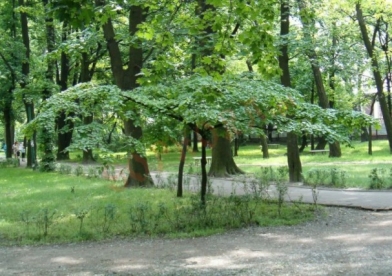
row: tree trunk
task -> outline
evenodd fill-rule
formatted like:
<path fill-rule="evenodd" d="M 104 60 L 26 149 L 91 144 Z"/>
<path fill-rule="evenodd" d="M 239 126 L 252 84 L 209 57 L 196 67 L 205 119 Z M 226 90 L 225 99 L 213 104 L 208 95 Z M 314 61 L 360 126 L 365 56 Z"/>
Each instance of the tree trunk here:
<path fill-rule="evenodd" d="M 192 152 L 196 152 L 200 151 L 198 149 L 198 135 L 195 131 L 191 132 L 193 133 L 193 140 L 192 138 L 193 145 Z"/>
<path fill-rule="evenodd" d="M 212 131 L 213 138 L 212 147 L 212 160 L 209 175 L 212 176 L 221 177 L 234 174 L 242 174 L 243 172 L 236 165 L 233 158 L 233 154 L 231 144 L 227 130 L 222 129 L 223 137 L 218 136 L 218 131 Z M 215 33 L 212 27 L 212 19 L 204 16 L 207 11 L 215 11 L 215 8 L 212 4 L 205 0 L 198 0 L 197 16 L 199 16 L 204 23 L 203 29 L 199 41 L 199 47 L 201 50 L 201 58 L 209 56 L 213 58 L 217 56 L 221 59 L 225 57 L 219 53 L 216 53 L 213 36 Z M 222 74 L 226 70 L 222 66 L 216 63 L 211 64 L 203 64 L 203 67 L 207 74 Z M 207 145 L 207 141 L 203 141 L 201 142 Z"/>
<path fill-rule="evenodd" d="M 386 128 L 387 136 L 389 144 L 390 153 L 392 154 L 392 119 L 390 115 L 386 97 L 383 91 L 383 81 L 381 75 L 381 69 L 378 63 L 377 55 L 374 52 L 374 40 L 373 43 L 370 41 L 363 15 L 361 6 L 358 2 L 356 5 L 356 10 L 357 18 L 363 40 L 369 57 L 370 57 L 375 83 L 376 83 L 378 100 L 379 100 L 380 108 L 383 116 L 384 124 Z M 378 28 L 380 18 L 378 19 L 375 29 L 376 31 Z"/>
<path fill-rule="evenodd" d="M 30 46 L 29 29 L 27 13 L 22 10 L 20 14 L 22 36 L 23 44 L 25 48 L 25 60 L 22 64 L 22 74 L 24 78 L 20 83 L 22 89 L 25 89 L 27 86 L 27 80 L 29 79 L 30 69 Z M 27 167 L 35 167 L 37 162 L 36 160 L 35 139 L 36 134 L 34 132 L 32 139 L 28 141 L 27 145 L 25 145 L 27 154 L 26 158 L 27 162 Z M 28 98 L 25 90 L 22 96 L 26 113 L 27 123 L 31 122 L 35 117 L 34 102 Z M 19 0 L 19 6 L 24 8 L 25 4 L 24 0 Z"/>
<path fill-rule="evenodd" d="M 368 143 L 368 155 L 372 155 L 372 134 L 371 136 L 372 131 L 372 127 L 373 126 L 369 125 L 369 134 L 370 132 Z"/>
<path fill-rule="evenodd" d="M 315 50 L 313 45 L 308 48 L 307 55 L 310 61 L 315 83 L 317 89 L 319 100 L 319 105 L 324 109 L 330 108 L 328 98 L 325 89 L 320 68 L 317 54 Z M 302 16 L 306 15 L 308 8 L 304 0 L 297 0 L 300 11 L 300 18 L 305 30 L 304 31 L 304 36 L 307 41 L 311 41 L 313 40 L 311 36 L 310 29 L 315 25 L 314 20 L 309 20 L 309 18 L 305 18 Z M 340 147 L 337 143 L 333 143 L 329 145 L 330 149 L 330 156 L 337 157 L 341 157 L 341 152 Z M 316 148 L 325 148 L 326 143 L 325 138 L 324 140 L 320 140 L 319 144 Z"/>
<path fill-rule="evenodd" d="M 302 165 L 301 163 L 298 145 L 298 139 L 297 135 L 293 132 L 289 132 L 287 135 L 287 160 L 289 172 L 289 182 L 300 182 L 302 179 Z M 289 68 L 289 64 L 288 47 L 287 43 L 281 44 L 281 54 L 279 57 L 279 65 L 282 71 L 281 80 L 282 85 L 286 87 L 291 87 L 291 80 Z M 289 20 L 290 12 L 289 0 L 281 0 L 281 30 L 280 32 L 281 36 L 287 36 L 289 33 L 289 28 L 290 24 Z"/>
<path fill-rule="evenodd" d="M 185 163 L 186 156 L 189 139 L 189 131 L 186 129 L 184 132 L 183 144 L 182 146 L 181 157 L 179 165 L 178 179 L 177 188 L 177 197 L 182 197 L 183 195 L 183 174 Z"/>
<path fill-rule="evenodd" d="M 41 129 L 39 135 L 40 145 L 42 153 L 43 153 L 41 161 L 40 170 L 48 172 L 55 170 L 55 156 L 53 150 L 54 143 L 53 138 L 54 129 L 49 129 L 45 127 Z M 49 14 L 48 0 L 42 0 L 46 14 L 45 20 L 46 30 L 46 37 L 47 49 L 48 53 L 52 53 L 55 49 L 55 34 L 53 18 L 48 16 Z M 46 80 L 50 83 L 54 83 L 55 61 L 48 59 L 47 62 L 47 70 L 45 76 Z M 42 99 L 45 100 L 52 96 L 51 89 L 45 87 L 42 93 Z"/>
<path fill-rule="evenodd" d="M 12 157 L 13 152 L 12 151 L 12 147 L 14 139 L 13 135 L 14 131 L 14 126 L 13 128 L 14 122 L 13 117 L 12 100 L 10 99 L 6 99 L 3 110 L 3 113 L 5 125 L 4 127 L 5 131 L 6 150 L 5 154 L 7 159 Z M 7 98 L 10 98 L 12 94 L 12 90 L 11 90 Z"/>
<path fill-rule="evenodd" d="M 63 111 L 58 118 L 56 123 L 58 132 L 57 139 L 57 160 L 70 160 L 69 153 L 66 148 L 71 144 L 73 133 L 73 124 L 70 120 L 66 121 L 67 116 Z M 67 90 L 70 71 L 69 59 L 66 52 L 63 51 L 61 54 L 61 71 L 57 74 L 60 78 L 56 81 L 60 87 L 61 91 Z M 67 40 L 68 34 L 68 22 L 64 20 L 62 28 L 62 41 L 64 44 Z"/>
<path fill-rule="evenodd" d="M 201 184 L 201 201 L 202 205 L 206 206 L 206 201 L 207 183 L 207 174 L 206 167 L 207 163 L 206 156 L 206 147 L 208 142 L 206 135 L 202 134 L 202 147 L 201 166 L 201 177 L 202 175 Z"/>
<path fill-rule="evenodd" d="M 263 135 L 263 136 L 260 137 L 260 142 L 261 148 L 263 159 L 267 159 L 269 158 L 269 154 L 268 147 L 267 137 Z"/>
<path fill-rule="evenodd" d="M 129 46 L 128 57 L 128 65 L 125 70 L 123 66 L 122 54 L 120 50 L 119 43 L 116 39 L 114 28 L 112 21 L 109 18 L 103 25 L 103 31 L 109 53 L 111 68 L 116 85 L 123 90 L 132 90 L 138 86 L 137 80 L 143 65 L 143 55 L 142 42 L 137 41 L 136 37 L 136 33 L 138 29 L 138 25 L 145 21 L 146 10 L 139 6 L 130 6 L 129 17 L 129 32 L 130 36 L 135 38 L 135 41 Z M 125 183 L 125 187 L 138 186 L 149 186 L 153 184 L 150 174 L 146 158 L 143 152 L 140 153 L 133 150 L 129 150 L 128 155 L 128 161 L 129 175 Z M 131 119 L 124 119 L 124 134 L 138 140 L 142 137 L 142 129 Z M 105 4 L 105 0 L 96 0 L 96 5 L 101 6 Z"/>
<path fill-rule="evenodd" d="M 361 138 L 361 142 L 364 142 L 369 140 L 369 136 L 368 129 L 366 127 L 362 127 Z"/>
<path fill-rule="evenodd" d="M 62 129 L 65 128 L 73 127 L 73 125 L 71 122 L 67 122 L 66 120 L 67 116 L 63 111 L 59 116 L 57 122 L 58 137 L 57 146 L 58 144 L 57 156 L 57 160 L 70 160 L 69 153 L 66 149 L 70 144 L 72 139 L 73 132 L 71 131 L 64 131 L 63 133 Z"/>
<path fill-rule="evenodd" d="M 89 69 L 90 64 L 89 59 L 89 57 L 87 53 L 82 53 L 82 56 L 80 78 L 79 78 L 81 83 L 83 82 L 87 82 L 91 81 L 92 75 L 92 74 Z M 93 158 L 93 150 L 90 148 L 86 148 L 83 152 L 83 163 L 86 164 L 97 161 Z M 92 123 L 94 119 L 93 115 L 89 116 L 87 116 L 83 118 L 83 123 L 84 125 L 88 125 Z"/>
<path fill-rule="evenodd" d="M 238 156 L 239 143 L 239 139 L 237 134 L 236 133 L 233 143 L 233 155 L 234 157 Z"/>
<path fill-rule="evenodd" d="M 299 148 L 299 152 L 303 152 L 305 148 L 305 146 L 306 148 L 308 144 L 307 140 L 307 136 L 306 133 L 303 133 L 301 137 L 301 147 Z"/>
<path fill-rule="evenodd" d="M 211 166 L 208 175 L 216 177 L 225 177 L 236 174 L 243 174 L 244 172 L 238 168 L 234 161 L 232 152 L 231 148 L 230 135 L 225 128 L 221 128 L 217 129 L 211 130 L 213 137 L 212 153 L 212 157 Z"/>
<path fill-rule="evenodd" d="M 331 71 L 329 77 L 329 85 L 332 91 L 335 92 L 335 72 L 336 68 L 335 59 L 335 52 L 332 53 L 331 62 Z M 341 152 L 340 144 L 337 140 L 335 142 L 329 145 L 330 150 L 329 153 L 329 157 L 341 157 L 342 153 Z M 333 23 L 332 42 L 333 49 L 336 49 L 337 44 L 336 31 L 336 23 Z M 334 108 L 335 99 L 333 93 L 332 95 L 329 99 L 329 106 L 330 108 Z"/>

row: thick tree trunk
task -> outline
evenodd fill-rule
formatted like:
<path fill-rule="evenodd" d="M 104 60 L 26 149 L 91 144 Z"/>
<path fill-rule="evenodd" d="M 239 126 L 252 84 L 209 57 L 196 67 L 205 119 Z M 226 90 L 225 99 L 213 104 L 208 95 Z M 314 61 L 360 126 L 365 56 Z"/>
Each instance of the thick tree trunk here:
<path fill-rule="evenodd" d="M 362 9 L 359 3 L 356 6 L 356 10 L 357 18 L 363 40 L 369 56 L 371 60 L 371 62 L 375 83 L 376 83 L 378 100 L 379 100 L 380 108 L 383 116 L 384 124 L 386 129 L 390 152 L 392 155 L 392 119 L 390 115 L 386 97 L 383 90 L 383 81 L 381 75 L 381 69 L 378 63 L 377 55 L 374 52 L 374 39 L 373 43 L 370 41 L 363 15 Z M 378 28 L 379 22 L 379 18 L 377 22 L 376 31 Z"/>
<path fill-rule="evenodd" d="M 129 47 L 127 68 L 125 70 L 123 65 L 122 54 L 120 50 L 119 43 L 116 38 L 114 27 L 110 18 L 106 21 L 102 27 L 107 46 L 109 53 L 111 68 L 116 85 L 123 90 L 132 90 L 138 86 L 137 80 L 143 66 L 143 55 L 142 42 L 138 42 L 136 38 L 136 33 L 138 30 L 138 26 L 145 21 L 146 10 L 140 6 L 130 6 L 129 17 L 129 35 L 136 39 Z M 145 154 L 134 151 L 128 151 L 128 161 L 129 175 L 125 183 L 125 187 L 138 186 L 149 186 L 153 184 L 150 174 Z M 124 134 L 135 139 L 140 139 L 143 133 L 141 127 L 136 124 L 132 119 L 124 119 Z M 101 6 L 105 4 L 105 0 L 95 0 L 96 5 Z"/>
<path fill-rule="evenodd" d="M 289 182 L 297 182 L 301 181 L 302 177 L 302 165 L 301 163 L 298 145 L 298 138 L 296 134 L 290 131 L 287 135 L 287 160 L 289 171 Z M 286 87 L 291 87 L 291 81 L 289 67 L 288 45 L 285 42 L 281 47 L 281 54 L 279 57 L 279 65 L 282 71 L 281 80 L 282 85 Z M 289 19 L 290 11 L 289 0 L 281 0 L 281 35 L 286 37 L 289 33 L 289 28 L 290 24 Z"/>
<path fill-rule="evenodd" d="M 233 158 L 233 154 L 228 132 L 222 129 L 224 137 L 219 137 L 217 131 L 212 131 L 213 138 L 212 147 L 212 160 L 209 172 L 210 176 L 222 177 L 224 176 L 243 173 L 236 165 Z M 214 59 L 215 57 L 224 58 L 224 55 L 215 51 L 214 42 L 215 44 L 213 37 L 215 33 L 212 26 L 213 22 L 212 18 L 205 16 L 206 12 L 211 11 L 215 11 L 215 8 L 212 4 L 205 0 L 197 0 L 198 5 L 197 14 L 204 24 L 198 45 L 200 49 L 202 49 L 200 54 L 202 58 L 208 56 Z M 203 68 L 207 74 L 217 74 L 215 73 L 223 74 L 225 70 L 221 64 L 213 63 L 211 64 L 203 64 Z M 207 141 L 202 141 L 202 143 L 207 143 Z"/>
<path fill-rule="evenodd" d="M 236 165 L 233 158 L 233 154 L 231 148 L 230 136 L 226 129 L 221 128 L 212 130 L 213 139 L 212 152 L 212 157 L 211 166 L 208 175 L 216 177 L 225 177 L 236 174 L 243 174 L 244 172 L 240 169 Z"/>
<path fill-rule="evenodd" d="M 267 137 L 263 135 L 263 136 L 260 137 L 260 143 L 263 159 L 268 159 L 269 157 L 269 153 L 268 146 Z"/>

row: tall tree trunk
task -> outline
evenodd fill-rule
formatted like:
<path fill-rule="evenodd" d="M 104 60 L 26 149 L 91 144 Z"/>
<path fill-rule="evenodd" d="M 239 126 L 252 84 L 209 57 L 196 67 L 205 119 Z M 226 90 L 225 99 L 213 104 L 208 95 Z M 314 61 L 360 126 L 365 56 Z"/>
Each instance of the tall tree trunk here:
<path fill-rule="evenodd" d="M 111 68 L 116 85 L 123 90 L 132 90 L 138 86 L 137 80 L 143 65 L 143 51 L 141 41 L 138 46 L 136 40 L 129 46 L 128 57 L 129 58 L 128 65 L 126 69 L 123 68 L 122 54 L 119 47 L 119 43 L 116 39 L 114 27 L 110 18 L 103 25 L 103 31 L 109 53 Z M 143 152 L 129 151 L 128 154 L 128 161 L 129 175 L 125 183 L 125 187 L 136 186 L 145 186 L 153 184 L 150 174 L 146 157 Z M 130 6 L 129 19 L 129 32 L 131 37 L 134 37 L 138 29 L 138 25 L 145 21 L 146 10 L 140 6 Z M 140 126 L 130 119 L 124 119 L 124 131 L 126 135 L 138 140 L 142 137 L 143 132 Z M 99 7 L 105 4 L 105 0 L 95 0 L 95 2 Z"/>
<path fill-rule="evenodd" d="M 298 145 L 298 139 L 297 135 L 293 132 L 289 132 L 287 135 L 287 160 L 289 171 L 289 182 L 298 182 L 302 180 L 302 165 L 301 163 Z M 287 41 L 281 45 L 281 54 L 279 57 L 279 65 L 282 71 L 281 80 L 282 85 L 286 87 L 291 87 L 291 81 L 289 67 L 289 63 L 288 48 Z M 290 11 L 289 0 L 281 0 L 281 28 L 280 32 L 281 36 L 287 36 L 289 33 L 290 22 L 289 21 Z"/>
<path fill-rule="evenodd" d="M 384 124 L 386 129 L 390 152 L 392 155 L 392 119 L 390 115 L 386 97 L 383 90 L 383 81 L 381 75 L 381 69 L 378 63 L 377 55 L 374 52 L 374 39 L 373 42 L 370 41 L 363 15 L 361 6 L 358 2 L 356 5 L 356 11 L 357 19 L 360 29 L 360 30 L 364 43 L 366 49 L 371 62 L 374 78 L 376 84 L 377 90 L 377 94 L 380 106 L 381 111 L 383 116 Z M 376 32 L 379 25 L 380 19 L 378 19 L 377 24 L 375 30 Z"/>
<path fill-rule="evenodd" d="M 55 156 L 53 150 L 54 143 L 53 139 L 54 129 L 48 129 L 47 127 L 43 127 L 39 134 L 40 146 L 43 154 L 42 156 L 40 168 L 41 171 L 55 171 Z M 47 49 L 48 53 L 52 53 L 55 49 L 55 36 L 54 21 L 52 17 L 48 16 L 49 12 L 49 0 L 42 0 L 46 14 L 45 18 L 46 32 L 46 37 Z M 54 83 L 55 61 L 48 59 L 47 62 L 47 70 L 45 74 L 46 79 L 48 83 Z M 48 87 L 42 91 L 42 99 L 45 100 L 52 96 L 51 89 Z"/>
<path fill-rule="evenodd" d="M 224 139 L 220 136 L 217 136 L 219 132 L 213 131 L 212 134 L 213 138 L 212 163 L 209 172 L 209 176 L 220 176 L 243 173 L 236 165 L 234 161 L 230 140 Z M 215 7 L 205 0 L 198 0 L 198 15 L 204 23 L 203 32 L 199 41 L 199 45 L 202 50 L 200 55 L 203 57 L 211 56 L 214 60 L 214 55 L 222 58 L 225 56 L 215 53 L 213 39 L 214 31 L 212 27 L 212 23 L 211 18 L 205 17 L 205 13 L 211 11 L 215 11 Z M 219 67 L 222 65 L 214 64 L 203 64 L 205 71 L 209 74 L 223 73 L 226 68 Z M 221 129 L 220 132 L 222 136 L 227 138 L 231 136 L 226 129 Z"/>
<path fill-rule="evenodd" d="M 182 197 L 183 195 L 183 174 L 185 163 L 186 156 L 189 139 L 189 132 L 187 128 L 186 128 L 184 132 L 183 144 L 182 145 L 181 157 L 179 165 L 178 179 L 177 188 L 177 197 Z"/>
<path fill-rule="evenodd" d="M 311 68 L 313 73 L 314 79 L 318 94 L 320 107 L 325 109 L 330 108 L 328 98 L 325 89 L 323 81 L 317 54 L 312 44 L 307 51 L 307 55 L 311 64 Z M 304 36 L 307 41 L 312 41 L 310 30 L 315 26 L 314 20 L 308 19 L 311 17 L 306 16 L 308 12 L 308 8 L 305 0 L 297 0 L 300 11 L 300 18 L 305 30 L 304 32 Z M 333 143 L 329 145 L 330 151 L 330 157 L 341 157 L 341 152 L 340 147 L 337 143 Z M 317 148 L 324 148 L 326 144 L 325 139 L 320 139 L 319 146 L 318 144 Z"/>
<path fill-rule="evenodd" d="M 89 69 L 90 64 L 88 54 L 86 53 L 82 53 L 81 69 L 80 78 L 80 82 L 87 82 L 91 81 L 92 75 L 91 77 L 91 73 Z M 82 163 L 87 164 L 95 161 L 94 157 L 93 156 L 93 150 L 90 148 L 86 148 L 88 149 L 83 150 L 83 157 Z M 83 118 L 83 123 L 84 125 L 88 125 L 92 123 L 94 119 L 93 115 L 89 116 L 87 116 Z"/>
<path fill-rule="evenodd" d="M 73 123 L 69 120 L 65 120 L 69 115 L 65 114 L 63 111 L 58 118 L 56 123 L 58 131 L 57 144 L 57 160 L 70 160 L 69 153 L 67 147 L 71 144 L 73 133 Z M 59 74 L 59 78 L 57 82 L 60 86 L 61 91 L 64 91 L 68 89 L 68 85 L 70 70 L 69 59 L 67 53 L 63 51 L 61 54 L 61 70 Z M 69 26 L 67 21 L 64 20 L 62 28 L 62 42 L 65 43 L 68 38 L 69 29 L 68 31 Z"/>
<path fill-rule="evenodd" d="M 12 150 L 12 146 L 14 139 L 13 135 L 14 131 L 14 126 L 13 128 L 14 122 L 13 118 L 12 99 L 6 99 L 3 110 L 3 116 L 5 125 L 4 126 L 5 133 L 6 149 L 5 154 L 7 159 L 8 158 L 12 158 L 12 154 L 13 154 Z M 12 96 L 12 90 L 14 89 L 10 89 L 11 91 L 7 94 L 9 94 L 7 98 L 13 97 Z"/>
<path fill-rule="evenodd" d="M 23 79 L 20 84 L 22 89 L 26 88 L 28 83 L 27 82 L 30 72 L 30 42 L 28 20 L 27 13 L 22 10 L 20 14 L 22 36 L 23 44 L 25 48 L 25 60 L 22 64 L 22 71 Z M 27 167 L 34 167 L 37 165 L 36 154 L 36 133 L 34 132 L 32 139 L 29 139 L 27 145 L 25 145 L 27 154 Z M 22 96 L 25 108 L 27 119 L 27 123 L 31 122 L 35 118 L 34 103 L 27 95 L 25 91 Z M 25 4 L 24 0 L 19 0 L 19 6 L 24 8 Z"/>
<path fill-rule="evenodd" d="M 329 85 L 332 91 L 335 92 L 335 72 L 336 68 L 335 59 L 335 50 L 337 45 L 336 32 L 336 24 L 334 23 L 333 27 L 332 42 L 333 50 L 331 60 L 331 71 L 329 77 Z M 329 157 L 341 157 L 341 151 L 340 144 L 337 140 L 335 142 L 329 145 L 330 150 L 329 155 Z M 334 93 L 329 99 L 329 106 L 330 108 L 334 108 L 335 99 Z"/>
<path fill-rule="evenodd" d="M 234 161 L 232 152 L 231 151 L 231 145 L 230 136 L 226 129 L 222 128 L 211 130 L 213 137 L 212 153 L 212 157 L 211 166 L 208 175 L 216 177 L 226 177 L 232 175 L 245 173 L 240 169 L 238 168 Z M 229 151 L 226 149 L 230 149 Z"/>

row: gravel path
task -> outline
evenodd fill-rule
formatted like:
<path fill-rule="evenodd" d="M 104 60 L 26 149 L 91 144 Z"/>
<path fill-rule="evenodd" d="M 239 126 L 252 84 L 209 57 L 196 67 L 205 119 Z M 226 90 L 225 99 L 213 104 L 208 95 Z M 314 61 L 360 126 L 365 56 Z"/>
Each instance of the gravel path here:
<path fill-rule="evenodd" d="M 326 209 L 328 215 L 321 215 L 314 221 L 291 227 L 252 227 L 209 237 L 189 239 L 135 239 L 113 240 L 104 242 L 32 247 L 12 247 L 0 248 L 0 275 L 392 275 L 392 212 L 375 212 L 334 207 Z"/>

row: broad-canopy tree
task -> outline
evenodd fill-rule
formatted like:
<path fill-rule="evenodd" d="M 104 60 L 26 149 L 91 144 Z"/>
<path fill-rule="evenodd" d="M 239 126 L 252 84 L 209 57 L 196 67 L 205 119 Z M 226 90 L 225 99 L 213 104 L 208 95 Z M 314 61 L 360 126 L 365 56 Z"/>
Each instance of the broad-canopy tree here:
<path fill-rule="evenodd" d="M 176 120 L 183 125 L 199 133 L 203 139 L 208 139 L 212 130 L 227 129 L 234 132 L 240 131 L 246 134 L 259 134 L 263 131 L 260 126 L 271 123 L 282 129 L 299 134 L 305 131 L 309 134 L 322 135 L 330 142 L 339 141 L 350 144 L 350 135 L 354 132 L 360 130 L 361 126 L 375 123 L 372 118 L 360 112 L 325 109 L 304 102 L 301 96 L 297 91 L 269 82 L 262 81 L 255 76 L 246 74 L 242 76 L 234 75 L 224 76 L 220 79 L 215 79 L 210 76 L 201 76 L 197 75 L 174 82 L 169 81 L 163 84 L 140 87 L 132 90 L 123 90 L 115 86 L 102 86 L 91 83 L 81 84 L 63 93 L 55 95 L 48 100 L 42 108 L 41 112 L 29 127 L 31 131 L 54 121 L 54 117 L 65 110 L 69 114 L 74 114 L 73 119 L 81 121 L 83 117 L 92 115 L 94 111 L 104 109 L 124 118 L 131 116 L 137 123 L 142 125 L 140 113 L 129 114 L 123 108 L 131 104 L 137 106 L 144 117 L 152 119 L 165 116 Z M 86 132 L 85 127 L 89 127 L 89 136 L 75 141 L 75 147 L 84 148 L 87 141 L 97 144 L 102 151 L 106 150 L 103 141 L 103 129 L 109 126 L 94 124 L 86 125 L 75 123 L 75 131 L 81 133 Z M 205 143 L 202 147 L 202 184 L 201 201 L 205 201 L 207 180 Z M 128 136 L 128 150 L 132 153 L 136 152 L 145 153 L 144 141 Z"/>

